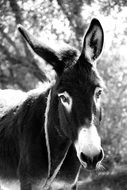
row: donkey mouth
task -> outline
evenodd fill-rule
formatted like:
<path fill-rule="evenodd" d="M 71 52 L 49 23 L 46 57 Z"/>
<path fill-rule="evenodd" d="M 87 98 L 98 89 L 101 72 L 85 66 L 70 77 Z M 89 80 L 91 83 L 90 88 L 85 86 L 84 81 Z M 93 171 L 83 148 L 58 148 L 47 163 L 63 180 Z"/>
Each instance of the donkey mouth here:
<path fill-rule="evenodd" d="M 81 151 L 80 156 L 78 156 L 79 159 L 84 168 L 88 170 L 96 170 L 100 168 L 102 164 L 101 163 L 104 157 L 103 149 L 101 149 L 99 153 L 99 154 L 93 156 L 89 156 L 85 154 L 82 152 Z"/>
<path fill-rule="evenodd" d="M 89 170 L 87 171 L 92 171 L 97 170 L 95 171 L 100 170 L 104 169 L 104 168 L 101 161 L 99 162 L 95 165 L 96 164 L 92 165 L 88 164 L 84 162 L 83 163 L 80 159 L 80 162 L 84 169 Z"/>
<path fill-rule="evenodd" d="M 80 159 L 80 162 L 84 169 L 91 171 L 92 170 L 96 170 L 96 165 L 89 165 L 85 162 L 82 162 Z"/>

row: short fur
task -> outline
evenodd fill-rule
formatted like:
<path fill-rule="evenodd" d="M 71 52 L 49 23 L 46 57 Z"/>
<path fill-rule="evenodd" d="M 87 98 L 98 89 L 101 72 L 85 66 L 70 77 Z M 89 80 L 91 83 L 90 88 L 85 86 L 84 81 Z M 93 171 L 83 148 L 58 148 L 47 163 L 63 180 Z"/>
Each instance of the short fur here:
<path fill-rule="evenodd" d="M 100 24 L 97 19 L 93 19 L 85 38 L 90 48 L 94 48 L 94 55 L 90 56 L 86 56 L 91 52 L 86 52 L 87 47 L 84 47 L 80 56 L 78 51 L 73 48 L 69 48 L 56 53 L 50 48 L 39 42 L 20 25 L 19 30 L 35 52 L 47 61 L 47 63 L 52 65 L 54 70 L 56 71 L 57 77 L 55 85 L 49 87 L 46 91 L 40 90 L 41 91 L 35 90 L 25 93 L 17 91 L 9 90 L 0 91 L 0 177 L 8 179 L 20 179 L 21 190 L 31 190 L 33 186 L 43 182 L 43 189 L 48 189 L 55 178 L 68 184 L 73 184 L 73 189 L 77 189 L 75 180 L 78 173 L 79 173 L 80 163 L 78 159 L 74 143 L 76 141 L 78 128 L 84 124 L 84 122 L 90 121 L 93 113 L 95 114 L 96 118 L 95 125 L 98 127 L 100 123 L 100 110 L 97 110 L 94 102 L 92 98 L 96 87 L 102 87 L 102 82 L 100 77 L 98 74 L 92 59 L 95 59 L 100 53 L 102 48 L 102 44 L 100 40 L 97 44 L 94 40 L 96 33 L 98 29 L 103 36 L 103 32 Z M 58 94 L 65 91 L 67 91 L 73 99 L 73 105 L 71 113 L 67 114 L 59 99 Z M 92 35 L 91 41 L 89 44 L 89 34 Z M 98 44 L 101 44 L 101 47 L 97 48 Z"/>

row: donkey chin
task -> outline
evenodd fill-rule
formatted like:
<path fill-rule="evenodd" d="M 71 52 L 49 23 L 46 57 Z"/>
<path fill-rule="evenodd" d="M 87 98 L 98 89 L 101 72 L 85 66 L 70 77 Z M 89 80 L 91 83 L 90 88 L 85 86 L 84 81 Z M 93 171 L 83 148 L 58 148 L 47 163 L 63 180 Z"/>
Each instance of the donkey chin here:
<path fill-rule="evenodd" d="M 84 127 L 82 127 L 79 131 L 77 140 L 75 142 L 75 146 L 77 154 L 77 156 L 79 159 L 79 160 L 85 169 L 90 170 L 99 170 L 103 169 L 102 161 L 104 157 L 104 152 L 101 146 L 101 143 L 100 136 L 98 135 L 96 127 L 93 125 L 88 128 Z"/>

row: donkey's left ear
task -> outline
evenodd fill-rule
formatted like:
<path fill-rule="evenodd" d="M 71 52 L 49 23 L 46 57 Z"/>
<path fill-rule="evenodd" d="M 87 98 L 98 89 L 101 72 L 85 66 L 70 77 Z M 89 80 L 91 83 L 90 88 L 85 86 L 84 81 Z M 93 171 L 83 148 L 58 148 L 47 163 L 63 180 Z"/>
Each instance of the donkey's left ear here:
<path fill-rule="evenodd" d="M 59 60 L 59 57 L 57 52 L 53 50 L 53 49 L 42 42 L 41 42 L 37 39 L 33 36 L 35 35 L 30 34 L 28 30 L 25 29 L 22 25 L 18 25 L 18 29 L 24 38 L 28 43 L 35 53 L 45 60 L 48 64 L 52 65 L 57 74 L 59 75 L 63 72 L 64 68 L 64 66 L 65 66 L 63 62 Z"/>
<path fill-rule="evenodd" d="M 95 60 L 97 59 L 101 52 L 103 47 L 104 35 L 103 29 L 100 23 L 97 19 L 94 18 L 91 22 L 91 23 L 88 29 L 84 38 L 83 47 L 82 53 L 84 54 L 86 59 L 91 63 Z"/>

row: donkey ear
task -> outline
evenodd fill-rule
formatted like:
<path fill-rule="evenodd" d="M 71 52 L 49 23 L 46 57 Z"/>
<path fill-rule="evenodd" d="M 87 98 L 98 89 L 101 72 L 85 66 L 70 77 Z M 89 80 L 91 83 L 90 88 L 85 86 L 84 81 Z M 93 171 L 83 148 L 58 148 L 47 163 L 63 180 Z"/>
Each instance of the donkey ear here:
<path fill-rule="evenodd" d="M 86 59 L 91 63 L 95 60 L 97 59 L 101 52 L 103 47 L 104 35 L 102 27 L 100 23 L 97 19 L 94 18 L 91 22 L 91 23 L 88 29 L 84 38 L 83 48 L 83 52 L 82 52 L 85 56 Z"/>
<path fill-rule="evenodd" d="M 53 67 L 58 74 L 59 74 L 63 71 L 64 67 L 63 63 L 59 60 L 59 57 L 58 57 L 56 52 L 52 49 L 44 44 L 38 40 L 25 29 L 22 25 L 18 25 L 18 29 L 24 38 L 28 43 L 35 53 L 41 57 L 48 63 L 53 66 Z"/>

